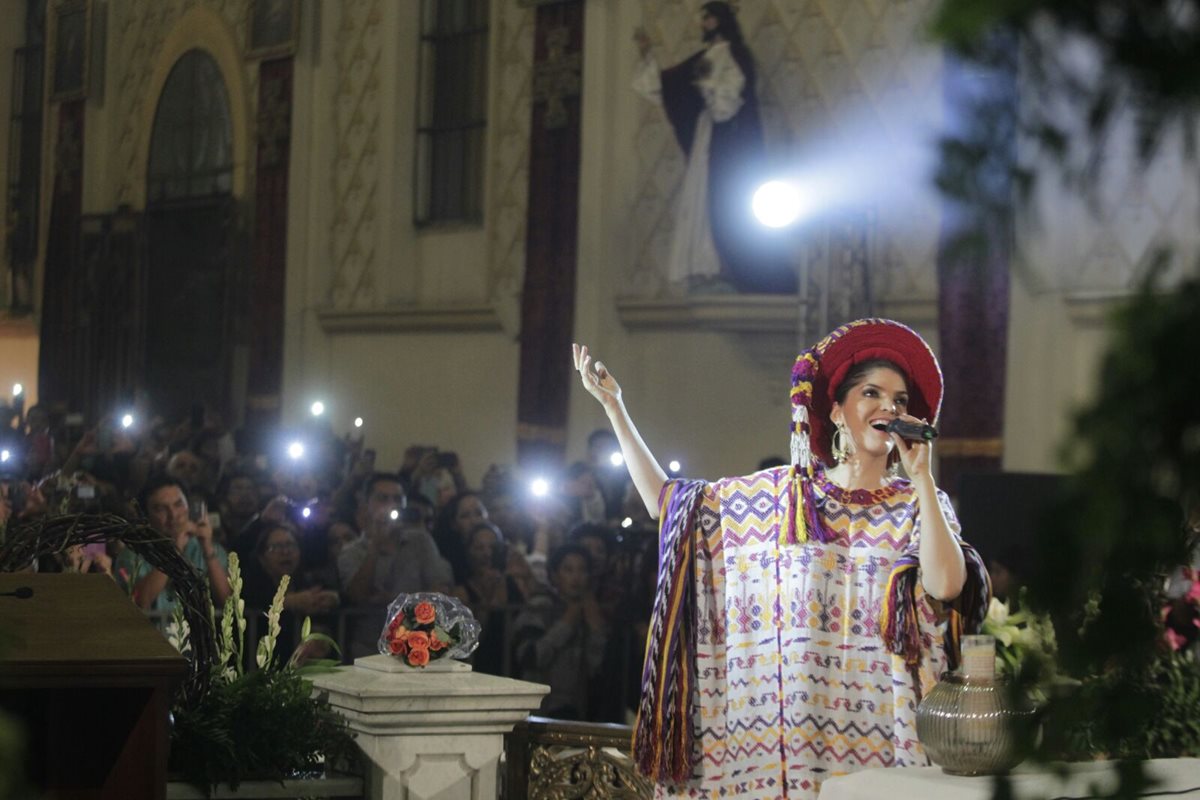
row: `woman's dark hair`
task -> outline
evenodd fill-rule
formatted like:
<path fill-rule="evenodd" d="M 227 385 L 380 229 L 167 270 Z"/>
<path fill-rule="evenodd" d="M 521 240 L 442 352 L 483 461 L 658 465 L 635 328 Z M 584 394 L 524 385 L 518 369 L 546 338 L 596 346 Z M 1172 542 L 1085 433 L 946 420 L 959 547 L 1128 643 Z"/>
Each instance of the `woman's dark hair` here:
<path fill-rule="evenodd" d="M 146 514 L 148 510 L 148 499 L 156 492 L 166 487 L 172 486 L 177 487 L 186 499 L 189 491 L 181 481 L 164 473 L 157 473 L 147 480 L 137 496 L 137 501 L 142 514 Z"/>
<path fill-rule="evenodd" d="M 363 500 L 368 502 L 376 485 L 383 482 L 392 482 L 401 486 L 406 496 L 406 500 L 409 493 L 404 480 L 398 474 L 383 472 L 374 472 L 363 481 Z"/>
<path fill-rule="evenodd" d="M 895 362 L 884 358 L 874 358 L 865 360 L 854 365 L 849 369 L 845 377 L 835 390 L 834 399 L 839 405 L 843 404 L 850 390 L 863 382 L 867 374 L 878 368 L 887 368 L 899 374 L 904 380 L 906 387 L 910 384 L 907 373 Z"/>
<path fill-rule="evenodd" d="M 604 546 L 607 555 L 611 556 L 615 543 L 609 529 L 602 525 L 596 523 L 582 522 L 571 528 L 567 535 L 567 543 L 581 545 L 584 539 L 593 538 L 600 540 Z"/>
<path fill-rule="evenodd" d="M 592 574 L 593 564 L 590 552 L 582 545 L 569 543 L 558 546 L 550 555 L 547 563 L 548 575 L 554 575 L 568 556 L 576 555 L 584 560 L 586 572 L 590 575 Z"/>
<path fill-rule="evenodd" d="M 254 484 L 256 494 L 259 480 L 259 476 L 256 472 L 242 467 L 238 467 L 233 470 L 224 472 L 218 484 L 216 493 L 216 497 L 224 499 L 228 493 L 231 484 L 236 480 L 246 480 Z"/>
<path fill-rule="evenodd" d="M 465 539 L 465 548 L 469 550 L 477 533 L 481 530 L 488 530 L 493 534 L 496 540 L 496 546 L 493 552 L 492 566 L 500 571 L 504 571 L 507 565 L 507 554 L 505 538 L 499 528 L 493 524 L 487 521 L 478 523 L 471 528 Z"/>
<path fill-rule="evenodd" d="M 279 523 L 269 522 L 264 522 L 261 526 L 256 537 L 254 552 L 256 556 L 261 556 L 265 553 L 269 540 L 271 534 L 277 530 L 283 530 L 289 533 L 297 544 L 299 544 L 299 537 L 296 527 L 286 522 Z"/>
<path fill-rule="evenodd" d="M 206 428 L 199 431 L 193 435 L 188 444 L 186 449 L 199 457 L 203 457 L 202 450 L 210 441 L 216 443 L 219 449 L 219 444 L 221 436 L 218 432 L 212 429 Z"/>
<path fill-rule="evenodd" d="M 482 504 L 482 497 L 478 492 L 467 490 L 458 493 L 445 504 L 436 517 L 432 536 L 441 554 L 451 565 L 456 583 L 463 583 L 466 579 L 469 568 L 465 543 L 454 527 L 459 507 L 464 499 L 471 496 L 479 498 Z"/>

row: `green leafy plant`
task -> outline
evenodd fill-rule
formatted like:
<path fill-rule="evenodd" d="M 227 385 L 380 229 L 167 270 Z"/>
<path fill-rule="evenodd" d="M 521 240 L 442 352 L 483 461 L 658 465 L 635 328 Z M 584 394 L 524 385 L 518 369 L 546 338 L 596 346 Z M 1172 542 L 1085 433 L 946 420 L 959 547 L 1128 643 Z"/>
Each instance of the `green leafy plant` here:
<path fill-rule="evenodd" d="M 224 782 L 236 787 L 241 781 L 252 778 L 280 780 L 321 769 L 324 764 L 346 762 L 354 757 L 355 747 L 342 719 L 333 711 L 325 697 L 315 696 L 309 676 L 334 669 L 338 662 L 318 659 L 299 666 L 308 645 L 319 641 L 338 649 L 330 637 L 311 631 L 311 618 L 304 621 L 300 645 L 287 661 L 280 663 L 275 659 L 283 603 L 289 580 L 285 575 L 266 614 L 269 627 L 256 652 L 257 670 L 244 671 L 245 604 L 241 597 L 242 580 L 236 554 L 230 554 L 229 578 L 232 592 L 220 624 L 218 655 L 209 689 L 196 704 L 174 708 L 170 767 L 188 782 L 208 790 Z M 187 627 L 176 627 L 167 638 L 186 646 Z M 209 621 L 216 628 L 214 612 Z"/>
<path fill-rule="evenodd" d="M 996 598 L 992 599 L 980 632 L 994 637 L 996 641 L 997 674 L 1012 680 L 1028 680 L 1030 674 L 1036 672 L 1037 679 L 1032 691 L 1035 701 L 1044 702 L 1046 691 L 1057 678 L 1057 643 L 1053 624 L 1047 615 L 1035 613 L 1028 608 L 1022 591 L 1014 608 Z"/>
<path fill-rule="evenodd" d="M 1077 691 L 1064 698 L 1055 713 L 1047 717 L 1047 750 L 1057 758 L 1067 760 L 1085 760 L 1099 757 L 1127 760 L 1200 756 L 1200 663 L 1186 653 L 1163 650 L 1144 670 L 1135 673 L 1115 671 L 1089 677 L 1082 682 Z M 1109 725 L 1112 715 L 1096 715 L 1097 706 L 1116 703 L 1113 714 L 1127 724 L 1115 732 Z"/>

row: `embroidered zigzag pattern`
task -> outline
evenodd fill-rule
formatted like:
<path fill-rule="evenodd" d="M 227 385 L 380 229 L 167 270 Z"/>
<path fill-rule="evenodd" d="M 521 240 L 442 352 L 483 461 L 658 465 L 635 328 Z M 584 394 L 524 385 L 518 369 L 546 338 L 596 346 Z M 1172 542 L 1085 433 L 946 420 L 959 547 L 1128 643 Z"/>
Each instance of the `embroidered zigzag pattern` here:
<path fill-rule="evenodd" d="M 695 734 L 699 758 L 692 781 L 670 795 L 687 797 L 814 798 L 824 778 L 862 768 L 925 763 L 915 736 L 915 686 L 878 639 L 876 616 L 891 567 L 914 537 L 912 494 L 902 493 L 870 509 L 846 503 L 825 510 L 835 540 L 827 544 L 779 545 L 779 528 L 789 513 L 784 471 L 770 470 L 709 485 L 697 517 L 704 547 L 698 548 L 698 617 Z M 922 618 L 922 633 L 937 641 L 931 618 Z"/>

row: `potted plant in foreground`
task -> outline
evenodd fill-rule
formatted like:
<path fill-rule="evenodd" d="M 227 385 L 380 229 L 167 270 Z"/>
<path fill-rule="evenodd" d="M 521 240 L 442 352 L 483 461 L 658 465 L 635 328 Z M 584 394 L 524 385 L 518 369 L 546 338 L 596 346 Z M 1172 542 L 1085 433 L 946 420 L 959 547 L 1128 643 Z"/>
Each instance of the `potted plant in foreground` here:
<path fill-rule="evenodd" d="M 309 676 L 333 669 L 340 662 L 322 659 L 299 665 L 307 646 L 319 641 L 336 648 L 336 644 L 326 635 L 311 631 L 311 619 L 304 622 L 300 645 L 286 661 L 274 657 L 280 631 L 280 617 L 289 579 L 284 576 L 267 613 L 267 634 L 259 641 L 256 657 L 257 670 L 243 669 L 246 622 L 241 577 L 236 554 L 230 554 L 229 576 L 232 591 L 220 623 L 217 654 L 207 691 L 196 702 L 173 709 L 170 762 L 171 773 L 207 794 L 223 783 L 234 789 L 247 780 L 269 780 L 277 783 L 321 775 L 330 764 L 348 766 L 357 752 L 343 721 L 323 696 L 314 696 Z M 190 631 L 182 616 L 174 618 L 167 637 L 183 654 L 188 656 Z M 318 796 L 319 787 L 305 786 L 304 796 Z M 210 616 L 210 623 L 216 628 L 215 613 Z M 168 796 L 182 796 L 176 790 Z"/>

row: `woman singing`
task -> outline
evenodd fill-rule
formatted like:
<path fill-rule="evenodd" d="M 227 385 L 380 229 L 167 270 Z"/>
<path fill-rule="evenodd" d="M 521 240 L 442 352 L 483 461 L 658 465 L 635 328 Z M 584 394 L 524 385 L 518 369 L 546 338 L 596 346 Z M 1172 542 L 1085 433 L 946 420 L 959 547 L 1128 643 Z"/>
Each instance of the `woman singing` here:
<path fill-rule="evenodd" d="M 634 751 L 639 768 L 658 782 L 658 796 L 766 798 L 816 798 L 823 779 L 865 768 L 927 764 L 914 728 L 917 703 L 945 669 L 956 666 L 959 635 L 979 627 L 991 592 L 987 574 L 976 552 L 961 541 L 953 509 L 932 478 L 930 444 L 909 442 L 884 429 L 894 420 L 936 420 L 943 395 L 940 367 L 927 344 L 911 329 L 890 320 L 864 319 L 842 326 L 796 359 L 792 379 L 792 465 L 714 482 L 667 479 L 626 412 L 617 380 L 581 346 L 572 349 L 584 385 L 607 411 L 637 490 L 661 527 L 658 588 L 648 641 Z M 908 479 L 895 475 L 898 460 Z"/>

